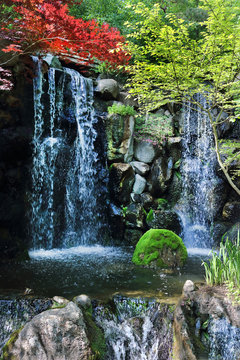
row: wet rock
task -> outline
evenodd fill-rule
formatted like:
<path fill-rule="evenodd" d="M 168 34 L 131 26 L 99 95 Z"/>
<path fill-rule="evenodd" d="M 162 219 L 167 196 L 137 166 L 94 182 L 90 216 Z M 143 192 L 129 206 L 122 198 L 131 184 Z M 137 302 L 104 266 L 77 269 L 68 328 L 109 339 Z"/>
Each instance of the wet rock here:
<path fill-rule="evenodd" d="M 127 227 L 136 228 L 143 228 L 144 226 L 144 221 L 145 215 L 144 213 L 141 205 L 136 203 L 133 203 L 128 206 L 127 205 L 125 216 L 125 223 Z"/>
<path fill-rule="evenodd" d="M 228 239 L 232 242 L 236 241 L 238 237 L 238 233 L 240 237 L 240 222 L 239 222 L 235 224 L 230 228 L 229 228 L 227 232 L 223 235 L 222 240 L 224 241 Z"/>
<path fill-rule="evenodd" d="M 109 180 L 110 194 L 111 197 L 116 204 L 122 205 L 129 203 L 130 201 L 130 195 L 132 191 L 132 187 L 135 179 L 134 172 L 132 168 L 129 164 L 121 163 L 113 163 L 110 168 Z"/>
<path fill-rule="evenodd" d="M 175 211 L 173 210 L 167 210 L 161 209 L 159 210 L 153 210 L 153 217 L 154 218 L 149 221 L 147 221 L 147 223 L 150 228 L 157 229 L 167 229 L 173 231 L 177 234 L 181 234 L 181 221 L 179 217 Z"/>
<path fill-rule="evenodd" d="M 150 166 L 149 165 L 142 162 L 134 161 L 129 164 L 133 167 L 133 168 L 136 173 L 142 176 L 144 176 L 148 174 L 150 170 Z"/>
<path fill-rule="evenodd" d="M 169 182 L 172 176 L 173 164 L 172 158 L 166 159 L 166 157 L 162 157 L 155 160 L 152 166 L 149 178 L 148 177 L 149 189 L 150 193 L 155 197 L 158 197 L 162 195 L 167 190 Z"/>
<path fill-rule="evenodd" d="M 223 220 L 233 222 L 240 221 L 240 202 L 234 201 L 236 202 L 227 202 L 224 206 L 222 214 Z"/>
<path fill-rule="evenodd" d="M 187 281 L 184 286 L 183 295 L 180 299 L 174 315 L 175 344 L 174 349 L 174 355 L 177 359 L 186 360 L 195 360 L 200 358 L 204 354 L 205 358 L 220 359 L 238 360 L 240 355 L 239 341 L 240 331 L 240 310 L 239 306 L 234 306 L 226 295 L 226 290 L 222 287 L 216 287 L 205 286 L 200 288 L 194 287 L 192 282 Z"/>
<path fill-rule="evenodd" d="M 123 104 L 127 106 L 138 107 L 138 105 L 137 101 L 132 98 L 129 93 L 125 92 L 120 92 L 118 97 L 119 101 L 123 103 Z"/>
<path fill-rule="evenodd" d="M 212 227 L 213 228 L 212 235 L 214 241 L 214 245 L 215 243 L 217 247 L 218 246 L 224 234 L 231 228 L 232 224 L 233 223 L 227 222 L 219 221 L 215 221 Z"/>
<path fill-rule="evenodd" d="M 119 94 L 119 87 L 117 81 L 112 79 L 100 79 L 102 80 L 98 80 L 96 90 L 95 88 L 95 92 L 99 94 L 103 99 L 108 100 L 117 99 L 117 98 Z"/>
<path fill-rule="evenodd" d="M 29 322 L 28 322 L 20 332 L 16 341 L 8 348 L 8 359 L 13 358 L 16 360 L 42 360 L 55 359 L 62 360 L 67 359 L 71 360 L 81 359 L 86 360 L 91 359 L 92 354 L 88 338 L 87 339 L 86 327 L 81 309 L 77 307 L 74 303 L 70 302 L 65 308 L 48 310 L 36 316 Z"/>
<path fill-rule="evenodd" d="M 124 231 L 125 227 L 124 220 L 123 212 L 122 208 L 119 207 L 112 203 L 110 203 L 109 210 L 109 219 L 111 236 L 113 239 L 120 240 L 123 238 Z"/>
<path fill-rule="evenodd" d="M 133 193 L 140 194 L 144 192 L 146 185 L 147 182 L 146 179 L 141 176 L 137 174 L 136 173 L 135 180 L 133 188 Z"/>
<path fill-rule="evenodd" d="M 107 157 L 110 162 L 117 162 L 115 161 L 122 162 L 131 162 L 133 155 L 133 142 L 134 122 L 134 118 L 131 116 L 124 116 L 116 114 L 112 114 L 107 117 L 106 123 L 107 145 Z"/>
<path fill-rule="evenodd" d="M 48 53 L 47 55 L 42 58 L 43 61 L 47 63 L 49 67 L 53 67 L 53 68 L 62 70 L 63 68 L 63 67 L 60 62 L 58 58 L 58 57 L 51 55 L 53 54 Z"/>
<path fill-rule="evenodd" d="M 177 161 L 179 161 L 181 157 L 181 142 L 182 138 L 180 137 L 169 137 L 167 141 L 167 146 L 168 152 L 170 155 L 170 157 L 172 157 L 174 165 Z"/>
<path fill-rule="evenodd" d="M 83 308 L 84 309 L 88 309 L 91 305 L 91 300 L 87 295 L 83 294 L 79 295 L 73 298 L 73 302 L 79 307 Z"/>
<path fill-rule="evenodd" d="M 140 194 L 132 193 L 131 196 L 132 201 L 138 203 L 139 203 L 143 206 L 145 210 L 149 211 L 155 204 L 154 205 L 154 200 L 150 193 L 144 193 Z"/>
<path fill-rule="evenodd" d="M 12 334 L 13 333 L 21 328 L 36 315 L 48 309 L 52 306 L 52 300 L 47 298 L 34 298 L 25 294 L 24 297 L 20 296 L 12 298 L 0 299 L 0 329 L 1 327 L 0 336 L 0 352 L 2 356 L 1 350 L 4 346 L 10 339 Z M 4 359 L 8 359 L 8 357 L 4 357 Z"/>
<path fill-rule="evenodd" d="M 126 228 L 124 235 L 124 239 L 125 243 L 129 245 L 133 245 L 135 246 L 143 234 L 143 231 L 139 229 L 136 229 Z"/>
<path fill-rule="evenodd" d="M 169 202 L 172 207 L 180 200 L 182 192 L 182 179 L 179 172 L 177 176 L 176 171 L 173 176 L 173 178 L 169 186 L 168 191 L 168 196 Z"/>
<path fill-rule="evenodd" d="M 145 141 L 136 141 L 134 147 L 134 157 L 140 162 L 146 163 L 149 164 L 153 162 L 154 158 L 159 154 L 160 150 L 157 146 L 152 144 Z"/>
<path fill-rule="evenodd" d="M 232 125 L 229 120 L 226 119 L 229 118 L 229 114 L 225 113 L 227 112 L 222 112 L 222 113 L 219 119 L 220 124 L 217 126 L 218 138 L 222 139 L 223 138 L 224 138 L 227 133 L 231 130 L 232 126 Z"/>

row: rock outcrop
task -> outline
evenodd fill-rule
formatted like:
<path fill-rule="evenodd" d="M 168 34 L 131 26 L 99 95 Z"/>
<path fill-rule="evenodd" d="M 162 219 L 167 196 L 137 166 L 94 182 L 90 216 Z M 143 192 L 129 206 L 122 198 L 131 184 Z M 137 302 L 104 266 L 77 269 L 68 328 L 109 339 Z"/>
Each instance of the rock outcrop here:
<path fill-rule="evenodd" d="M 182 296 L 175 311 L 174 326 L 175 337 L 174 356 L 180 360 L 197 360 L 200 356 L 204 356 L 210 359 L 239 360 L 240 356 L 240 306 L 233 303 L 227 295 L 225 287 L 216 287 L 204 286 L 199 288 L 194 286 L 193 282 L 189 280 L 184 285 Z"/>
<path fill-rule="evenodd" d="M 16 341 L 11 344 L 8 349 L 5 349 L 5 359 L 26 360 L 47 360 L 51 359 L 66 360 L 64 359 L 73 360 L 79 359 L 86 360 L 91 359 L 92 353 L 87 335 L 87 331 L 82 311 L 77 305 L 70 301 L 64 308 L 48 310 L 36 316 L 29 322 L 25 325 L 18 335 Z"/>

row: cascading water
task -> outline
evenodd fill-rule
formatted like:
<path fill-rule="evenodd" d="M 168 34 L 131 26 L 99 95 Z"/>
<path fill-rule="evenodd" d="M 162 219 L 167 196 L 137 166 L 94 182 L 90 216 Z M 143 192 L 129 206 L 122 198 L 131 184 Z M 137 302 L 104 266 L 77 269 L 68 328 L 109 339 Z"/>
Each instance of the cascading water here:
<path fill-rule="evenodd" d="M 168 305 L 162 305 L 152 300 L 119 297 L 113 297 L 115 311 L 112 311 L 112 306 L 97 306 L 94 310 L 95 321 L 103 329 L 108 349 L 106 359 L 113 360 L 171 360 L 173 332 L 172 324 L 173 320 L 173 314 Z"/>
<path fill-rule="evenodd" d="M 209 346 L 210 350 L 209 355 L 209 359 L 214 360 L 222 359 L 227 360 L 240 360 L 240 328 L 231 325 L 228 320 L 223 318 L 224 319 L 211 319 L 208 326 L 209 340 Z"/>
<path fill-rule="evenodd" d="M 34 249 L 44 248 L 49 249 L 56 247 L 66 247 L 99 243 L 99 233 L 105 225 L 104 212 L 104 195 L 102 191 L 99 177 L 97 172 L 101 166 L 101 162 L 95 148 L 97 133 L 95 129 L 98 120 L 93 109 L 93 88 L 92 81 L 81 76 L 77 71 L 66 68 L 60 71 L 50 67 L 47 81 L 41 70 L 41 62 L 35 58 L 36 68 L 36 76 L 34 80 L 34 108 L 35 128 L 33 141 L 34 149 L 32 177 L 33 188 L 31 201 L 32 207 L 31 226 Z"/>
<path fill-rule="evenodd" d="M 181 198 L 177 206 L 177 210 L 182 222 L 183 227 L 182 236 L 187 247 L 197 247 L 204 248 L 211 247 L 212 243 L 212 239 L 210 231 L 213 220 L 214 210 L 214 190 L 219 180 L 216 175 L 216 158 L 214 150 L 214 143 L 210 121 L 208 115 L 189 102 L 186 102 L 183 107 L 183 153 L 181 167 L 181 172 L 183 188 Z M 206 100 L 202 95 L 198 94 L 196 100 L 206 109 L 208 105 Z"/>
<path fill-rule="evenodd" d="M 2 348 L 6 343 L 9 339 L 14 331 L 19 330 L 26 322 L 30 320 L 36 315 L 48 309 L 52 305 L 52 301 L 48 299 L 23 299 L 13 299 L 15 300 L 8 299 L 0 300 L 0 353 Z"/>

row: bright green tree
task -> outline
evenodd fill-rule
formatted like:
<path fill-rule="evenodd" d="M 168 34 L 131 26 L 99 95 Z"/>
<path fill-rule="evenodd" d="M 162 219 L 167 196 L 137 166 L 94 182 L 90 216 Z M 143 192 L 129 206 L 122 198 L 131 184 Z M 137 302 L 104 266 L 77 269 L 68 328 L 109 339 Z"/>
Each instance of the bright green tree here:
<path fill-rule="evenodd" d="M 222 114 L 226 112 L 229 116 L 223 121 L 234 121 L 239 118 L 240 108 L 240 84 L 239 80 L 240 64 L 240 8 L 237 0 L 201 0 L 198 8 L 209 14 L 201 24 L 202 28 L 201 36 L 197 38 L 192 37 L 190 33 L 191 24 L 172 13 L 167 14 L 167 24 L 160 4 L 155 4 L 152 9 L 141 3 L 134 7 L 135 14 L 139 14 L 141 20 L 132 27 L 131 23 L 126 24 L 131 29 L 129 49 L 135 60 L 134 64 L 129 67 L 131 78 L 131 93 L 136 96 L 146 111 L 152 111 L 169 102 L 181 103 L 184 99 L 200 109 L 209 116 L 213 131 L 218 162 L 230 185 L 240 196 L 240 191 L 230 175 L 228 169 L 231 162 L 231 151 L 228 151 L 228 161 L 223 161 L 220 153 L 221 149 L 218 137 L 218 127 L 222 121 Z M 201 93 L 206 99 L 208 105 L 205 109 L 196 99 L 196 93 Z M 239 146 L 237 150 L 232 152 L 232 158 L 240 160 Z M 218 117 L 213 116 L 213 109 L 219 109 Z"/>

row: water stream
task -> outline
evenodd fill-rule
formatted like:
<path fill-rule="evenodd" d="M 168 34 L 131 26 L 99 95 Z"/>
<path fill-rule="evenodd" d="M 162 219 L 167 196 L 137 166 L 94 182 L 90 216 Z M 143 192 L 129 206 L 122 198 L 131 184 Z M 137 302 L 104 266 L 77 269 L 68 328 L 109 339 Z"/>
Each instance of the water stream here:
<path fill-rule="evenodd" d="M 32 188 L 31 203 L 32 207 L 31 218 L 31 230 L 34 249 L 66 248 L 71 246 L 101 243 L 101 229 L 106 227 L 104 194 L 101 188 L 101 180 L 97 173 L 101 164 L 101 160 L 95 149 L 95 143 L 97 139 L 96 125 L 98 120 L 93 110 L 93 89 L 92 80 L 84 78 L 77 71 L 66 68 L 60 71 L 50 67 L 46 79 L 41 70 L 41 62 L 35 57 L 36 75 L 34 79 L 34 112 L 35 128 L 33 141 L 34 149 L 32 177 Z"/>
<path fill-rule="evenodd" d="M 183 230 L 181 235 L 187 247 L 212 248 L 212 243 L 211 226 L 212 226 L 215 208 L 215 190 L 219 181 L 216 172 L 216 157 L 214 149 L 214 141 L 209 117 L 205 112 L 201 111 L 200 107 L 193 105 L 189 102 L 184 102 L 183 111 L 183 132 L 182 139 L 183 147 L 181 169 L 182 182 L 183 186 L 181 197 L 177 210 L 182 222 Z M 198 94 L 196 100 L 203 108 L 207 109 L 208 105 L 206 100 L 202 95 Z"/>
<path fill-rule="evenodd" d="M 162 305 L 153 300 L 119 297 L 114 297 L 111 306 L 98 305 L 94 310 L 94 314 L 96 322 L 104 331 L 106 341 L 108 348 L 106 360 L 168 360 L 172 359 L 171 353 L 173 340 L 173 311 L 171 311 L 171 306 L 166 305 Z"/>
<path fill-rule="evenodd" d="M 172 324 L 173 316 L 170 304 L 176 303 L 186 280 L 203 281 L 204 270 L 201 266 L 202 259 L 206 259 L 212 244 L 211 230 L 214 214 L 213 190 L 217 182 L 215 171 L 215 156 L 208 117 L 193 109 L 186 102 L 184 106 L 183 145 L 183 158 L 181 169 L 183 184 L 183 194 L 178 206 L 178 211 L 183 223 L 183 238 L 188 248 L 189 258 L 184 267 L 173 272 L 135 267 L 131 261 L 133 247 L 105 247 L 101 245 L 108 231 L 106 216 L 106 204 L 107 194 L 103 179 L 106 179 L 105 161 L 97 150 L 98 134 L 96 130 L 98 120 L 93 108 L 93 85 L 91 80 L 83 77 L 76 71 L 68 68 L 58 69 L 50 68 L 46 74 L 41 73 L 41 62 L 35 57 L 36 75 L 34 79 L 34 113 L 35 127 L 33 141 L 34 148 L 32 174 L 31 213 L 31 233 L 33 241 L 29 262 L 0 263 L 1 293 L 22 294 L 26 288 L 32 289 L 34 296 L 51 296 L 60 295 L 72 300 L 73 296 L 85 293 L 98 300 L 93 308 L 94 319 L 104 332 L 108 349 L 106 360 L 170 360 L 173 335 Z M 2 318 L 3 329 L 0 339 L 2 345 L 12 332 L 37 313 L 45 309 L 45 301 L 33 303 L 21 300 L 0 300 L 0 312 L 5 314 Z M 211 335 L 218 342 L 218 335 L 212 322 Z M 220 349 L 212 349 L 210 356 L 218 356 Z M 102 300 L 112 298 L 112 303 L 103 305 Z M 206 107 L 205 99 L 198 96 L 198 100 Z M 224 333 L 224 329 L 225 324 L 221 324 Z"/>

